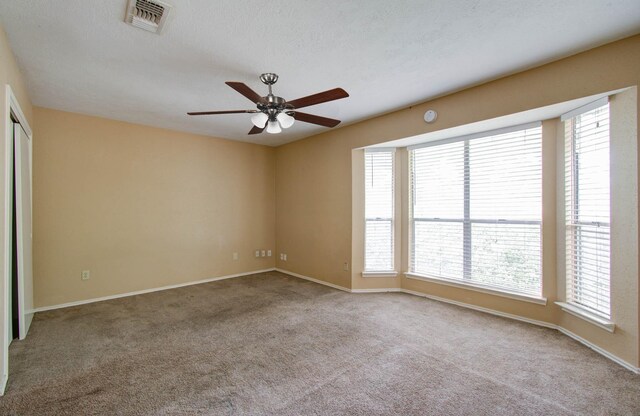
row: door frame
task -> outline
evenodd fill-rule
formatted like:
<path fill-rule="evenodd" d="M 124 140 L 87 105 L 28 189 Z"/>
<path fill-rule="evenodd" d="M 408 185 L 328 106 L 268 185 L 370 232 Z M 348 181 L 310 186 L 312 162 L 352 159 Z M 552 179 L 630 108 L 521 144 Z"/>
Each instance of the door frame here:
<path fill-rule="evenodd" d="M 2 365 L 2 372 L 0 382 L 0 396 L 4 393 L 8 378 L 10 331 L 11 326 L 9 306 L 11 301 L 11 295 L 9 291 L 12 268 L 10 260 L 12 253 L 12 237 L 11 233 L 12 227 L 11 221 L 13 213 L 12 200 L 13 175 L 14 171 L 13 155 L 14 141 L 12 115 L 21 125 L 29 140 L 30 161 L 32 158 L 32 130 L 10 85 L 6 83 L 5 90 L 5 112 L 4 116 L 5 126 L 5 180 L 4 207 L 5 211 L 4 224 L 4 257 L 3 280 L 2 285 L 4 290 L 2 327 L 0 333 L 3 338 Z M 32 175 L 32 164 L 30 167 Z"/>

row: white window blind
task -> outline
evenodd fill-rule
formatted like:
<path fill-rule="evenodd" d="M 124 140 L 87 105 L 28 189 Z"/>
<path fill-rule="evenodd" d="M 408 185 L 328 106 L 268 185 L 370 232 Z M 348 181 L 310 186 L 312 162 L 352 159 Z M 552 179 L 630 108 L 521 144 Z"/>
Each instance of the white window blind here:
<path fill-rule="evenodd" d="M 417 274 L 529 295 L 541 297 L 541 130 L 539 122 L 535 126 L 490 136 L 463 138 L 417 148 L 410 151 L 411 190 L 412 194 L 410 271 Z"/>
<path fill-rule="evenodd" d="M 365 271 L 394 271 L 393 255 L 394 237 L 394 183 L 393 163 L 394 153 L 391 149 L 383 151 L 366 151 L 365 157 Z"/>
<path fill-rule="evenodd" d="M 566 263 L 567 298 L 569 302 L 608 318 L 610 317 L 610 188 L 609 129 L 609 107 L 608 103 L 599 107 L 565 119 L 565 173 Z"/>

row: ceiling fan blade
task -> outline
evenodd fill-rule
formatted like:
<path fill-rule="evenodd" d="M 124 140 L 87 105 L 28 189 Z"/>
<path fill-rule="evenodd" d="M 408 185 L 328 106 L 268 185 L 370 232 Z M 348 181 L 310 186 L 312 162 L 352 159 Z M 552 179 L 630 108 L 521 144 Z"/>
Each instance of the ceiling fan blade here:
<path fill-rule="evenodd" d="M 218 111 L 196 112 L 188 112 L 187 114 L 192 116 L 197 115 L 207 115 L 226 114 L 247 113 L 252 113 L 258 111 L 256 110 L 230 110 L 228 111 Z"/>
<path fill-rule="evenodd" d="M 250 87 L 245 84 L 241 82 L 224 82 L 229 86 L 256 104 L 264 101 L 262 96 L 261 96 L 250 88 Z"/>
<path fill-rule="evenodd" d="M 263 132 L 266 126 L 262 128 L 261 128 L 254 126 L 253 126 L 251 130 L 250 130 L 248 134 L 251 135 L 255 134 L 259 134 Z"/>
<path fill-rule="evenodd" d="M 296 120 L 300 121 L 319 125 L 327 127 L 334 127 L 342 121 L 335 119 L 333 119 L 315 115 L 299 112 L 296 111 L 293 116 Z"/>
<path fill-rule="evenodd" d="M 322 103 L 348 97 L 349 95 L 346 91 L 341 88 L 334 88 L 336 89 L 329 90 L 319 93 L 311 95 L 287 102 L 287 104 L 292 106 L 295 108 L 301 108 Z"/>

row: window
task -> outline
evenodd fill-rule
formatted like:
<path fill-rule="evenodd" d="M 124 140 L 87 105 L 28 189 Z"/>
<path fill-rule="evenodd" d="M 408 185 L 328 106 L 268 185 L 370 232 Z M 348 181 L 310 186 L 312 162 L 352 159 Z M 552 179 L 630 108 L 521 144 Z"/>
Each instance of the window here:
<path fill-rule="evenodd" d="M 410 148 L 411 194 L 412 195 L 410 273 L 535 297 L 541 297 L 541 185 L 541 133 L 540 124 L 515 127 L 511 129 L 431 143 Z"/>
<path fill-rule="evenodd" d="M 604 317 L 610 318 L 610 204 L 609 109 L 608 101 L 596 107 L 575 115 L 571 114 L 564 117 L 565 125 L 565 192 L 567 301 Z"/>
<path fill-rule="evenodd" d="M 394 264 L 394 171 L 394 151 L 386 150 L 367 150 L 365 156 L 365 271 L 394 271 Z"/>

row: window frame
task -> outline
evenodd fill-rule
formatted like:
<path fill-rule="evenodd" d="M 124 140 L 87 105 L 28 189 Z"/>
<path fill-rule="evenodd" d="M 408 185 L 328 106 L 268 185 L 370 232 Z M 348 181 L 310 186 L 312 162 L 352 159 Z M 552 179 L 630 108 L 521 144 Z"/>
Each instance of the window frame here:
<path fill-rule="evenodd" d="M 540 188 L 540 204 L 540 220 L 491 219 L 471 218 L 470 202 L 470 179 L 469 142 L 474 139 L 495 136 L 535 128 L 541 128 L 542 121 L 530 123 L 522 124 L 493 130 L 424 143 L 408 147 L 409 153 L 409 176 L 413 175 L 414 169 L 414 162 L 413 151 L 422 148 L 458 142 L 464 142 L 463 158 L 464 172 L 463 218 L 454 218 L 416 217 L 414 210 L 415 191 L 413 179 L 409 181 L 408 228 L 408 272 L 404 274 L 409 278 L 424 280 L 500 296 L 544 305 L 548 302 L 544 295 L 543 244 L 542 199 L 543 195 L 542 182 Z M 473 255 L 472 248 L 464 242 L 472 241 L 470 237 L 473 224 L 530 225 L 535 225 L 539 226 L 540 290 L 539 294 L 526 293 L 479 282 L 471 279 L 471 260 Z M 459 278 L 450 278 L 417 272 L 414 268 L 416 222 L 459 223 L 463 224 L 463 276 Z M 541 129 L 541 136 L 540 151 L 542 156 L 543 141 Z M 542 159 L 540 169 L 542 173 Z"/>
<path fill-rule="evenodd" d="M 396 265 L 397 267 L 396 256 L 396 194 L 396 182 L 397 178 L 396 171 L 396 148 L 384 147 L 377 147 L 375 148 L 368 148 L 364 149 L 364 167 L 365 171 L 363 177 L 366 178 L 366 170 L 367 166 L 366 157 L 368 153 L 391 153 L 391 217 L 385 217 L 367 218 L 367 199 L 366 184 L 364 187 L 364 202 L 363 206 L 364 210 L 363 221 L 364 228 L 363 233 L 363 266 L 362 277 L 393 277 L 397 276 Z M 391 251 L 391 269 L 387 270 L 367 269 L 367 225 L 370 221 L 377 222 L 390 222 Z"/>
<path fill-rule="evenodd" d="M 612 310 L 611 281 L 611 170 L 609 170 L 609 212 L 608 221 L 585 221 L 574 218 L 574 213 L 579 211 L 579 165 L 576 160 L 576 128 L 574 118 L 606 106 L 607 106 L 607 118 L 609 126 L 607 137 L 607 150 L 609 154 L 609 169 L 611 169 L 611 109 L 609 105 L 609 97 L 604 97 L 561 116 L 561 120 L 564 124 L 564 155 L 563 159 L 566 175 L 569 163 L 571 178 L 564 178 L 563 193 L 565 202 L 564 215 L 565 242 L 564 246 L 565 266 L 565 296 L 566 302 L 556 302 L 560 307 L 567 312 L 587 320 L 613 333 L 615 326 L 611 320 Z M 580 276 L 576 276 L 574 268 L 569 266 L 570 261 L 574 258 L 574 253 L 578 253 L 580 249 L 576 244 L 576 238 L 569 237 L 580 233 L 586 227 L 606 228 L 609 246 L 608 259 L 609 264 L 608 271 L 608 311 L 604 312 L 579 301 L 574 295 L 576 291 L 574 284 L 580 280 Z M 571 132 L 570 136 L 566 135 L 569 127 Z M 570 128 L 566 123 L 571 123 Z"/>

